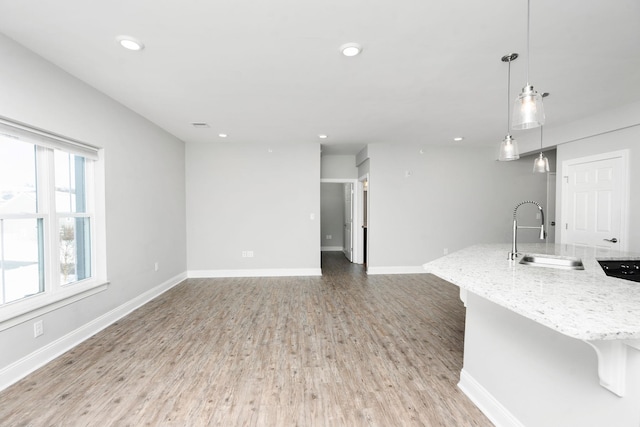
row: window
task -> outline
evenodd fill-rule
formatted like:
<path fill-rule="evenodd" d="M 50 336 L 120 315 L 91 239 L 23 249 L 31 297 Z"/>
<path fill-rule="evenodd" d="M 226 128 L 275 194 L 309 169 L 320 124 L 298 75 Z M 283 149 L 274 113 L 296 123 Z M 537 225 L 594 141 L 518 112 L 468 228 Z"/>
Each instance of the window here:
<path fill-rule="evenodd" d="M 97 149 L 82 143 L 21 124 L 0 118 L 0 322 L 86 291 L 104 282 L 104 267 L 98 259 L 104 251 L 104 239 L 96 238 L 102 234 L 103 215 L 96 215 L 96 196 L 105 192 L 96 184 L 96 168 L 101 166 Z"/>

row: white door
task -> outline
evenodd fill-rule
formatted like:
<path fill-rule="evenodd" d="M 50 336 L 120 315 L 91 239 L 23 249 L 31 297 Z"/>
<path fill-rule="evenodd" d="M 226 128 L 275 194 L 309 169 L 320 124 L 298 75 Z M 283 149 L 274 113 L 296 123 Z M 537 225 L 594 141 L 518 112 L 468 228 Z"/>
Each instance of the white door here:
<path fill-rule="evenodd" d="M 353 241 L 352 237 L 353 221 L 353 183 L 344 183 L 344 220 L 344 237 L 343 250 L 349 261 L 353 262 Z"/>
<path fill-rule="evenodd" d="M 607 154 L 563 162 L 563 205 L 561 239 L 562 243 L 569 243 L 573 244 L 623 250 L 627 249 L 626 234 L 626 152 L 616 152 Z"/>

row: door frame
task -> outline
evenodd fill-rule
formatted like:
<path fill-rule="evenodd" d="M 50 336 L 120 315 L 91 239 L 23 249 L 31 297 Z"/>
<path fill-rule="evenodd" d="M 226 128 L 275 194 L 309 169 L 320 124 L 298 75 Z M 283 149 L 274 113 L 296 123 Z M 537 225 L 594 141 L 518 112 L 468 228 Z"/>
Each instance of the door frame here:
<path fill-rule="evenodd" d="M 629 193 L 629 150 L 625 149 L 566 160 L 562 162 L 561 171 L 562 182 L 561 209 L 560 225 L 559 229 L 560 233 L 560 243 L 566 244 L 566 234 L 564 223 L 569 211 L 568 188 L 568 168 L 579 164 L 588 163 L 617 158 L 622 158 L 622 170 L 620 171 L 622 191 L 621 198 L 621 214 L 620 237 L 620 251 L 627 251 L 629 234 L 628 231 L 629 207 L 630 194 Z"/>
<path fill-rule="evenodd" d="M 362 243 L 356 239 L 358 234 L 357 232 L 360 228 L 361 224 L 357 206 L 360 202 L 360 194 L 356 190 L 358 186 L 358 179 L 325 178 L 320 179 L 320 183 L 353 184 L 352 218 L 353 220 L 351 230 L 351 236 L 353 249 L 352 256 L 353 263 L 362 263 L 362 254 L 363 252 Z"/>
<path fill-rule="evenodd" d="M 370 186 L 370 173 L 366 173 L 357 179 L 357 185 L 358 203 L 356 207 L 356 213 L 359 223 L 359 225 L 356 231 L 356 238 L 361 249 L 359 253 L 358 263 L 363 264 L 365 263 L 364 255 L 366 250 L 366 271 L 368 272 L 371 254 L 369 244 L 371 235 L 370 231 L 371 217 L 370 201 L 371 197 Z M 364 248 L 364 231 L 363 227 L 364 223 L 364 212 L 366 208 L 367 220 L 367 233 L 366 248 Z M 365 181 L 367 184 L 367 188 L 366 207 L 364 205 L 365 198 L 364 193 L 365 190 L 364 185 Z"/>
<path fill-rule="evenodd" d="M 557 172 L 547 172 L 546 195 L 546 201 L 545 230 L 547 230 L 547 243 L 555 243 L 557 238 L 556 234 L 557 218 Z M 550 207 L 552 202 L 554 208 L 552 213 Z M 553 235 L 553 241 L 551 242 L 548 237 Z"/>

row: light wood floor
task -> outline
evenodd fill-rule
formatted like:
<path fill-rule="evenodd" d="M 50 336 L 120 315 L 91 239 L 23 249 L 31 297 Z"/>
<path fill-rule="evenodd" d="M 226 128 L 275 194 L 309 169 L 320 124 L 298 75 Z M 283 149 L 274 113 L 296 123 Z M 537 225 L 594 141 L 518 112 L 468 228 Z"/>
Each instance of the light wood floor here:
<path fill-rule="evenodd" d="M 456 287 L 431 275 L 365 276 L 361 266 L 349 264 L 341 253 L 323 253 L 323 277 L 295 278 L 189 279 L 1 393 L 0 394 L 0 426 L 13 426 L 443 426 L 491 426 L 489 420 L 456 388 L 462 363 L 464 312 Z"/>

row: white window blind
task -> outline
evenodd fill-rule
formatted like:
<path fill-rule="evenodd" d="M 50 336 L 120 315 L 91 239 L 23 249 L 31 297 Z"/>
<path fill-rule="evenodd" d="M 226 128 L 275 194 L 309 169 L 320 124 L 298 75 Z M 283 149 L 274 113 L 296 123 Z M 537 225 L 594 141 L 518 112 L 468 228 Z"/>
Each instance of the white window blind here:
<path fill-rule="evenodd" d="M 22 140 L 26 142 L 53 149 L 58 149 L 93 160 L 98 160 L 98 154 L 99 148 L 77 140 L 73 139 L 47 131 L 22 123 L 0 116 L 0 134 L 7 137 Z"/>

